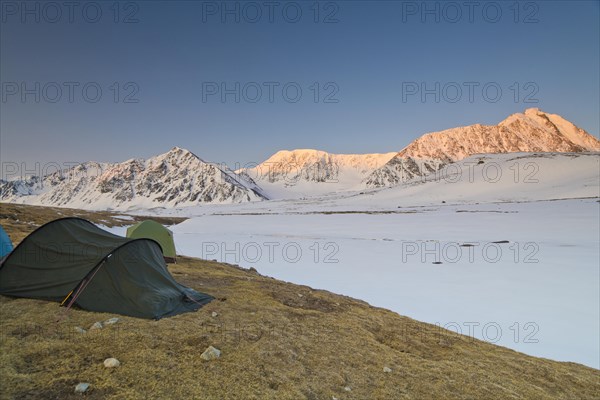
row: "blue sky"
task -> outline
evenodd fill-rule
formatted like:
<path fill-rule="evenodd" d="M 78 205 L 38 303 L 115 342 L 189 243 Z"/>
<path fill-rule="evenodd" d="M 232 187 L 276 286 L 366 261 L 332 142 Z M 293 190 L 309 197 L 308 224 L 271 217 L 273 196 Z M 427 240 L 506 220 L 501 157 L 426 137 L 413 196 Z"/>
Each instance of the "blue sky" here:
<path fill-rule="evenodd" d="M 47 7 L 43 2 L 1 2 L 0 77 L 2 84 L 0 156 L 2 161 L 32 164 L 36 162 L 117 161 L 162 153 L 175 146 L 188 148 L 206 160 L 237 165 L 262 161 L 279 149 L 315 148 L 338 153 L 397 152 L 422 133 L 475 123 L 496 124 L 510 114 L 533 106 L 561 115 L 598 137 L 599 133 L 600 7 L 597 1 L 543 1 L 515 3 L 511 1 L 479 2 L 470 15 L 464 2 L 394 2 L 390 1 L 280 2 L 270 9 L 265 2 L 160 1 L 140 2 L 75 2 L 74 9 Z M 422 85 L 431 92 L 421 99 Z M 468 86 L 474 89 L 469 100 Z"/>

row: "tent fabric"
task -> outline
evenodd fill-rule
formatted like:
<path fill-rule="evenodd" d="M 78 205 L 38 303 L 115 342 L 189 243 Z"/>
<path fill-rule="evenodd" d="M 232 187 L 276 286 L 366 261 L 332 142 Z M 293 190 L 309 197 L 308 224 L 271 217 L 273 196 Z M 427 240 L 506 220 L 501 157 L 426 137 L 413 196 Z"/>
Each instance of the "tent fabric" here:
<path fill-rule="evenodd" d="M 28 297 L 60 301 L 107 255 L 117 247 L 127 243 L 128 239 L 117 236 L 103 230 L 86 220 L 74 218 L 56 220 L 40 227 L 24 239 L 4 262 L 0 268 L 0 293 L 18 297 Z"/>
<path fill-rule="evenodd" d="M 172 231 L 156 221 L 150 220 L 146 220 L 129 227 L 126 234 L 127 238 L 143 238 L 152 239 L 159 243 L 162 249 L 163 255 L 167 261 L 175 260 L 176 256 L 176 251 Z"/>
<path fill-rule="evenodd" d="M 5 231 L 1 225 L 0 227 L 0 259 L 1 259 L 7 255 L 13 250 L 13 246 L 11 241 L 8 235 Z"/>
<path fill-rule="evenodd" d="M 195 310 L 214 299 L 210 296 L 190 289 L 176 282 L 166 269 L 160 245 L 153 240 L 123 238 L 102 230 L 90 222 L 79 218 L 63 218 L 44 225 L 26 237 L 0 265 L 0 294 L 11 296 L 63 301 L 66 305 L 72 303 L 86 310 L 115 313 L 137 317 L 157 319 Z"/>

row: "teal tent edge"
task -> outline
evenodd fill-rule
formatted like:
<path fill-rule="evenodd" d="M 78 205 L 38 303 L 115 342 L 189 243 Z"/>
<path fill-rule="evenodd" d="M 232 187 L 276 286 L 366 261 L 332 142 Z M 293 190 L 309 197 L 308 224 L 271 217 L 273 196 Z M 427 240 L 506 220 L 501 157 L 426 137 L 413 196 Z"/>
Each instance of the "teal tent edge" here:
<path fill-rule="evenodd" d="M 163 259 L 160 244 L 153 240 L 145 238 L 135 239 L 124 238 L 103 230 L 87 220 L 76 217 L 64 217 L 40 226 L 24 239 L 0 264 L 0 294 L 16 297 L 24 297 L 60 301 L 64 304 L 76 305 L 83 309 L 102 312 L 112 312 L 136 317 L 158 319 L 190 311 L 195 311 L 215 298 L 182 285 L 175 281 L 167 269 Z M 26 258 L 33 252 L 27 252 L 27 246 L 39 247 L 55 245 L 49 237 L 44 242 L 44 235 L 50 236 L 54 239 L 62 237 L 77 238 L 77 244 L 82 246 L 86 244 L 85 237 L 86 233 L 91 239 L 96 238 L 105 252 L 94 257 L 80 257 L 75 264 L 61 265 L 60 255 L 65 260 L 65 254 L 59 254 L 58 262 L 32 262 Z M 52 272 L 71 274 L 65 282 L 59 282 L 60 291 L 48 292 L 48 287 L 57 288 L 56 282 L 38 282 L 25 288 L 28 273 L 34 281 L 38 271 L 53 279 Z M 128 254 L 128 258 L 119 259 L 115 256 L 122 253 Z M 112 275 L 100 269 L 111 267 Z M 95 286 L 97 293 L 96 297 L 89 295 Z M 110 287 L 121 287 L 120 291 L 110 291 Z M 115 282 L 117 274 L 122 282 Z M 74 257 L 75 252 L 66 255 Z M 93 277 L 97 272 L 99 277 Z"/>
<path fill-rule="evenodd" d="M 13 250 L 13 246 L 12 242 L 10 238 L 2 226 L 0 224 L 0 260 L 1 260 L 6 256 Z"/>

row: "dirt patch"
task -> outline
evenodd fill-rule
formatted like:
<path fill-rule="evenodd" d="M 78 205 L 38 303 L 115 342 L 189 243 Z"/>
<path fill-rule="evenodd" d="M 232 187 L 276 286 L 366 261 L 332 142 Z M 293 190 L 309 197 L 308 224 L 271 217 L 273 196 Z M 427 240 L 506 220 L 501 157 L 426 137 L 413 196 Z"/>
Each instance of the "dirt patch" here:
<path fill-rule="evenodd" d="M 297 293 L 284 291 L 271 291 L 271 296 L 282 304 L 288 307 L 310 310 L 328 313 L 341 310 L 344 308 L 341 303 L 332 301 L 310 292 L 302 291 Z"/>
<path fill-rule="evenodd" d="M 81 400 L 82 398 L 92 400 L 99 400 L 108 398 L 111 394 L 115 393 L 115 390 L 111 389 L 91 387 L 85 394 L 74 393 L 74 388 L 79 382 L 71 379 L 56 382 L 51 387 L 45 388 L 34 388 L 14 394 L 13 400 L 37 400 L 41 399 L 54 400 Z"/>

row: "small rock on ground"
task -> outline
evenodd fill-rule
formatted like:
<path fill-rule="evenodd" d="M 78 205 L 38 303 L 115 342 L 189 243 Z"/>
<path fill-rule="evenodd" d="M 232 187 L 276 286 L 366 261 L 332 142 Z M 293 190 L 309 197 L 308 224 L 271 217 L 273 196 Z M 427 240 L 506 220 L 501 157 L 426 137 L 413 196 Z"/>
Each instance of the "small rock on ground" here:
<path fill-rule="evenodd" d="M 76 385 L 75 390 L 74 388 L 75 393 L 84 393 L 89 389 L 90 385 L 89 383 L 80 383 Z"/>
<path fill-rule="evenodd" d="M 384 367 L 383 368 L 383 372 L 387 373 L 391 373 L 392 372 L 391 368 L 390 368 L 386 366 Z"/>
<path fill-rule="evenodd" d="M 115 324 L 119 321 L 119 318 L 113 317 L 115 318 L 111 318 L 107 320 L 102 324 L 106 325 L 110 325 Z"/>
<path fill-rule="evenodd" d="M 103 324 L 100 322 L 96 322 L 88 329 L 90 330 L 101 329 L 103 328 Z"/>
<path fill-rule="evenodd" d="M 104 366 L 107 368 L 114 368 L 120 366 L 120 362 L 115 358 L 108 358 L 104 360 Z"/>
<path fill-rule="evenodd" d="M 350 386 L 346 386 L 345 388 L 344 386 L 344 390 L 348 392 L 352 391 L 352 388 Z"/>
<path fill-rule="evenodd" d="M 200 357 L 205 360 L 211 360 L 219 358 L 221 354 L 220 350 L 212 346 L 209 346 L 201 355 Z"/>
<path fill-rule="evenodd" d="M 213 311 L 211 315 L 212 315 L 213 318 L 218 316 L 219 314 L 218 313 Z"/>
<path fill-rule="evenodd" d="M 87 332 L 86 330 L 78 326 L 77 326 L 73 328 L 75 329 L 74 330 L 79 333 L 83 333 L 82 334 Z"/>

